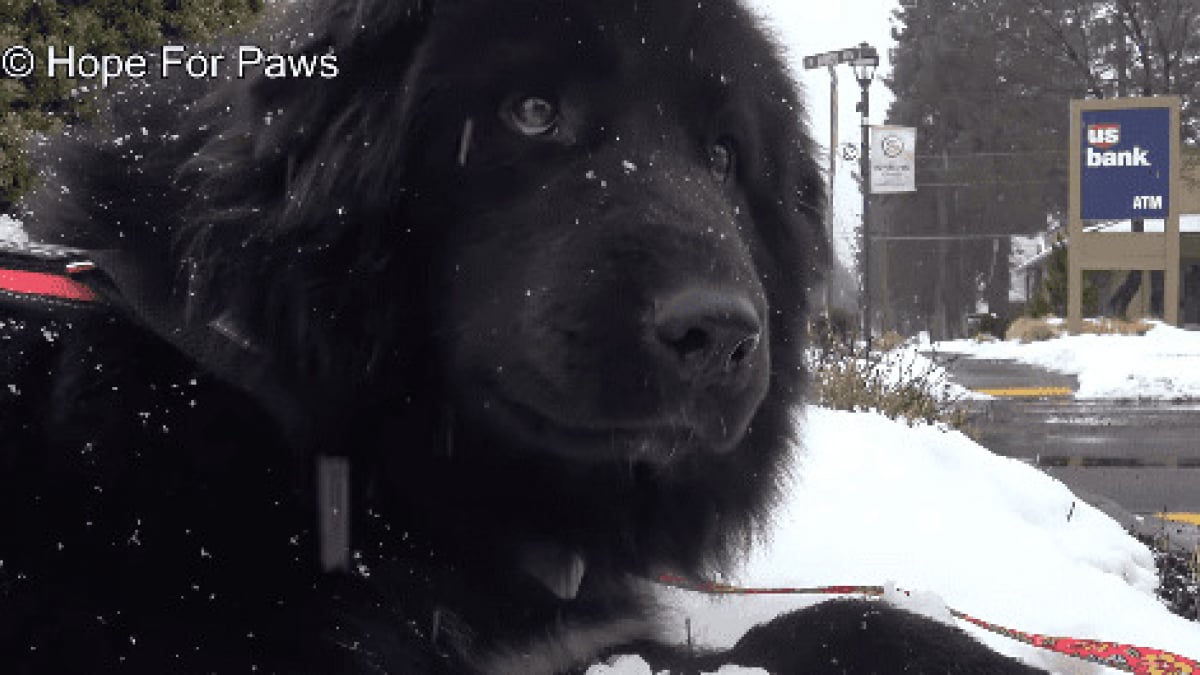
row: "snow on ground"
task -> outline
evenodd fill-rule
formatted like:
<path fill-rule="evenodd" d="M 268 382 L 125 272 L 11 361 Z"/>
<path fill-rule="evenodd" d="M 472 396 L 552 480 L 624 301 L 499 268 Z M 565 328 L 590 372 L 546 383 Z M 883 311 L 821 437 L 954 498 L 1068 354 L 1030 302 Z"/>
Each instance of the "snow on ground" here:
<path fill-rule="evenodd" d="M 744 568 L 727 582 L 750 586 L 882 585 L 892 581 L 900 588 L 923 594 L 915 603 L 926 610 L 944 604 L 987 621 L 1030 632 L 1117 641 L 1168 650 L 1192 658 L 1200 658 L 1200 625 L 1171 614 L 1153 595 L 1157 580 L 1151 553 L 1107 516 L 1074 496 L 1062 483 L 1019 461 L 996 456 L 961 434 L 939 426 L 908 426 L 877 414 L 808 407 L 801 425 L 803 451 L 798 453 L 775 524 L 765 541 L 752 551 Z M 728 596 L 715 598 L 669 588 L 660 592 L 672 609 L 668 624 L 682 643 L 686 618 L 691 620 L 693 638 L 702 646 L 729 648 L 748 628 L 787 610 L 815 603 L 825 596 Z M 969 627 L 969 631 L 998 651 L 1063 674 L 1117 672 Z M 648 674 L 643 662 L 629 660 L 622 669 L 595 670 L 593 675 Z"/>
<path fill-rule="evenodd" d="M 26 233 L 23 229 L 20 222 L 7 215 L 0 214 L 0 243 L 5 243 L 24 244 L 28 242 L 28 237 Z"/>
<path fill-rule="evenodd" d="M 1132 232 L 1132 223 L 1129 219 L 1104 223 L 1084 228 L 1088 231 L 1113 232 Z M 1200 214 L 1180 214 L 1180 232 L 1200 232 Z M 1165 229 L 1165 221 L 1161 219 L 1145 219 L 1143 223 L 1143 231 L 1149 233 L 1163 233 Z"/>
<path fill-rule="evenodd" d="M 630 655 L 622 655 L 614 658 L 607 663 L 593 665 L 586 671 L 585 675 L 655 675 L 645 660 L 638 656 Z M 725 665 L 711 675 L 771 675 L 762 668 L 748 668 L 731 665 Z"/>
<path fill-rule="evenodd" d="M 1188 331 L 1157 322 L 1144 336 L 1106 335 L 1072 335 L 1025 344 L 1015 341 L 977 342 L 973 340 L 959 340 L 935 343 L 934 347 L 938 352 L 957 353 L 976 358 L 1012 360 L 1078 376 L 1079 382 L 1076 399 L 1173 399 L 1200 398 L 1200 331 Z"/>

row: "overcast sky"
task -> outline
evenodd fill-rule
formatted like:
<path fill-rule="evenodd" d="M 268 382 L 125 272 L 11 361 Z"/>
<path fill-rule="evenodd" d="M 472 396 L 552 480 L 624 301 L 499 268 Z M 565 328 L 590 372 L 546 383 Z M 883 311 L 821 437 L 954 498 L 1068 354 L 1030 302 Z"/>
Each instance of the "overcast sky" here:
<path fill-rule="evenodd" d="M 750 0 L 750 4 L 766 16 L 786 49 L 793 69 L 808 96 L 812 132 L 824 150 L 830 142 L 830 78 L 826 68 L 805 72 L 802 62 L 804 56 L 854 46 L 864 41 L 879 49 L 881 64 L 871 88 L 871 124 L 882 124 L 893 97 L 880 78 L 889 73 L 888 50 L 894 44 L 891 38 L 892 13 L 898 6 L 898 0 L 829 0 L 814 2 L 807 0 Z M 848 246 L 861 218 L 861 197 L 855 184 L 849 180 L 849 166 L 842 162 L 838 168 L 838 181 L 835 191 L 835 238 L 839 255 L 844 259 L 850 252 Z M 839 66 L 839 143 L 859 143 L 859 115 L 854 108 L 860 97 L 860 90 L 849 66 Z M 822 168 L 828 168 L 828 158 L 822 157 Z"/>

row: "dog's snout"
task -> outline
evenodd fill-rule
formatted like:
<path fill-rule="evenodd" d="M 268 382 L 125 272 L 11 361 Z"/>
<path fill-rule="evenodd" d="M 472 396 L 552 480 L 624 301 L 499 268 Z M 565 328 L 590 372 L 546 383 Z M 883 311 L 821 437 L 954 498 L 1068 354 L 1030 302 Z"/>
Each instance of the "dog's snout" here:
<path fill-rule="evenodd" d="M 759 347 L 763 325 L 750 297 L 736 291 L 707 288 L 692 288 L 667 295 L 656 302 L 653 323 L 653 336 L 664 370 L 674 370 L 682 380 L 695 384 L 718 382 L 733 378 L 749 368 Z"/>

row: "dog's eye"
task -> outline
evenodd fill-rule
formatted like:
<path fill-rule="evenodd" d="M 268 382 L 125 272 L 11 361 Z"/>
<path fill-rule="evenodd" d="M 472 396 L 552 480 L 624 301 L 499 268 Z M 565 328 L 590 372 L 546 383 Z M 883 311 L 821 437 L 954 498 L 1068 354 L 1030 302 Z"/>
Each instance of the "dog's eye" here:
<path fill-rule="evenodd" d="M 723 142 L 717 142 L 710 147 L 709 154 L 709 166 L 710 170 L 716 179 L 723 181 L 727 179 L 732 172 L 734 164 L 734 153 L 731 147 L 727 144 Z"/>
<path fill-rule="evenodd" d="M 527 136 L 542 136 L 554 131 L 558 123 L 559 115 L 557 107 L 549 100 L 536 96 L 524 96 L 514 99 L 508 107 L 507 114 L 509 120 L 518 132 Z"/>

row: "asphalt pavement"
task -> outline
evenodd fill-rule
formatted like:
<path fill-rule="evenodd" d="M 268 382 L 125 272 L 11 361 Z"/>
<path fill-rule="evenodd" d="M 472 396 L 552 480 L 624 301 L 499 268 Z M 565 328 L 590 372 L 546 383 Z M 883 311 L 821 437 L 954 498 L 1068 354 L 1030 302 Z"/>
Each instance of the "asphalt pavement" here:
<path fill-rule="evenodd" d="M 1071 394 L 1077 386 L 1075 377 L 1009 361 L 974 359 L 948 354 L 931 354 L 962 386 L 996 395 L 996 400 L 971 402 L 971 423 L 978 441 L 995 453 L 1025 461 L 1064 482 L 1081 497 L 1139 531 L 1162 529 L 1164 524 L 1152 516 L 1161 512 L 1200 514 L 1200 401 L 1177 401 L 1075 400 Z M 1178 539 L 1194 543 L 1200 534 L 1200 527 L 1172 522 L 1167 524 Z"/>

